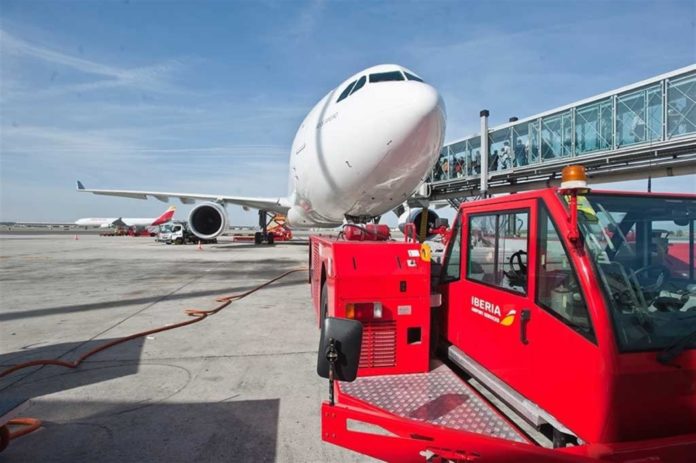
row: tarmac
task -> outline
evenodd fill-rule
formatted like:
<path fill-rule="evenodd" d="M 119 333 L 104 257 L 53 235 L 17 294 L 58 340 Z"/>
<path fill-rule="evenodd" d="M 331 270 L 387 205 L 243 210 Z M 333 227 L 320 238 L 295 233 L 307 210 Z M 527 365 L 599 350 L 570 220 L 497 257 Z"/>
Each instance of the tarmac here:
<path fill-rule="evenodd" d="M 1 401 L 27 400 L 22 415 L 41 419 L 44 425 L 38 431 L 12 441 L 0 457 L 0 462 L 45 462 L 218 461 L 339 462 L 371 461 L 367 457 L 321 442 L 320 404 L 328 395 L 327 382 L 315 374 L 319 332 L 312 307 L 306 272 L 298 272 L 227 307 L 221 312 L 196 324 L 126 342 L 92 356 L 75 370 L 54 366 L 33 367 L 0 379 Z M 307 239 L 268 246 L 232 242 L 227 238 L 199 250 L 193 245 L 176 246 L 156 243 L 153 238 L 103 237 L 92 234 L 45 233 L 11 232 L 0 233 L 0 370 L 25 361 L 49 358 L 73 360 L 101 343 L 147 329 L 187 320 L 186 308 L 210 309 L 216 305 L 214 298 L 250 289 L 288 270 L 307 266 Z"/>

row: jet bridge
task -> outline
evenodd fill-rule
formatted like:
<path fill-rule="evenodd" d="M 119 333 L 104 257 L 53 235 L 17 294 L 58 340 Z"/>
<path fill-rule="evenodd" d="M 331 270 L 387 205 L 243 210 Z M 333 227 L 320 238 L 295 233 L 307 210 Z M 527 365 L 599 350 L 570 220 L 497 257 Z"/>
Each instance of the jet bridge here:
<path fill-rule="evenodd" d="M 429 200 L 448 200 L 455 205 L 469 197 L 537 188 L 558 183 L 562 167 L 571 164 L 584 164 L 593 183 L 621 181 L 679 175 L 696 174 L 696 64 L 520 120 L 512 117 L 508 123 L 488 129 L 488 111 L 481 111 L 481 132 L 445 145 L 428 181 Z M 483 179 L 480 172 L 489 172 Z"/>

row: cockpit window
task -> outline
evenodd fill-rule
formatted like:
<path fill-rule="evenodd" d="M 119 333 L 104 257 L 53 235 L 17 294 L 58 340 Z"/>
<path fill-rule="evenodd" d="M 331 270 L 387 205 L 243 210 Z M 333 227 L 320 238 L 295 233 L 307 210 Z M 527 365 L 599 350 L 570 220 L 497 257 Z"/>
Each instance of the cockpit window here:
<path fill-rule="evenodd" d="M 337 102 L 339 102 L 347 97 L 350 93 L 357 81 L 353 81 L 346 87 L 337 100 Z"/>
<path fill-rule="evenodd" d="M 350 94 L 352 95 L 365 85 L 366 81 L 366 77 L 364 76 L 362 76 L 357 82 L 353 88 Z"/>
<path fill-rule="evenodd" d="M 419 82 L 423 82 L 423 79 L 420 78 L 416 76 L 405 71 L 404 70 L 405 77 L 406 75 L 407 80 L 417 81 Z"/>
<path fill-rule="evenodd" d="M 376 73 L 369 76 L 370 83 L 384 82 L 389 81 L 401 81 L 405 80 L 403 74 L 399 71 L 392 71 L 390 72 Z"/>

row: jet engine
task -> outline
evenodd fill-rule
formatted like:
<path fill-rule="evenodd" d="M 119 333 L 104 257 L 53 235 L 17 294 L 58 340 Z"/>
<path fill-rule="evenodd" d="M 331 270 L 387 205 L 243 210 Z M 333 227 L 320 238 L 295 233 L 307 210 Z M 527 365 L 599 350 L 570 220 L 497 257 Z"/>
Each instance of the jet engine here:
<path fill-rule="evenodd" d="M 226 230 L 228 222 L 227 214 L 225 208 L 219 204 L 211 202 L 205 202 L 194 207 L 189 214 L 189 227 L 196 236 L 201 239 L 213 239 L 220 235 Z"/>
<path fill-rule="evenodd" d="M 434 211 L 430 209 L 414 208 L 409 208 L 398 218 L 398 226 L 400 231 L 403 232 L 404 228 L 407 223 L 412 223 L 416 226 L 416 231 L 419 232 L 423 213 L 427 214 L 428 231 L 435 228 L 437 219 L 439 218 L 438 214 Z"/>

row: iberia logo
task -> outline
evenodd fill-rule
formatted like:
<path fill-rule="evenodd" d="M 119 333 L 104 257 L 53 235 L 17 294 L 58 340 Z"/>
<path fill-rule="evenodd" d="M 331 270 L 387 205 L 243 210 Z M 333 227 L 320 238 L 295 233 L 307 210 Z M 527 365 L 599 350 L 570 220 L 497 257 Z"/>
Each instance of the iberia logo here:
<path fill-rule="evenodd" d="M 474 313 L 503 326 L 510 326 L 514 323 L 516 314 L 516 309 L 509 309 L 503 317 L 503 315 L 499 305 L 475 296 L 471 296 L 471 311 Z"/>
<path fill-rule="evenodd" d="M 501 325 L 506 326 L 511 326 L 513 323 L 515 319 L 516 311 L 515 309 L 510 309 L 507 313 L 502 319 L 500 322 Z"/>

